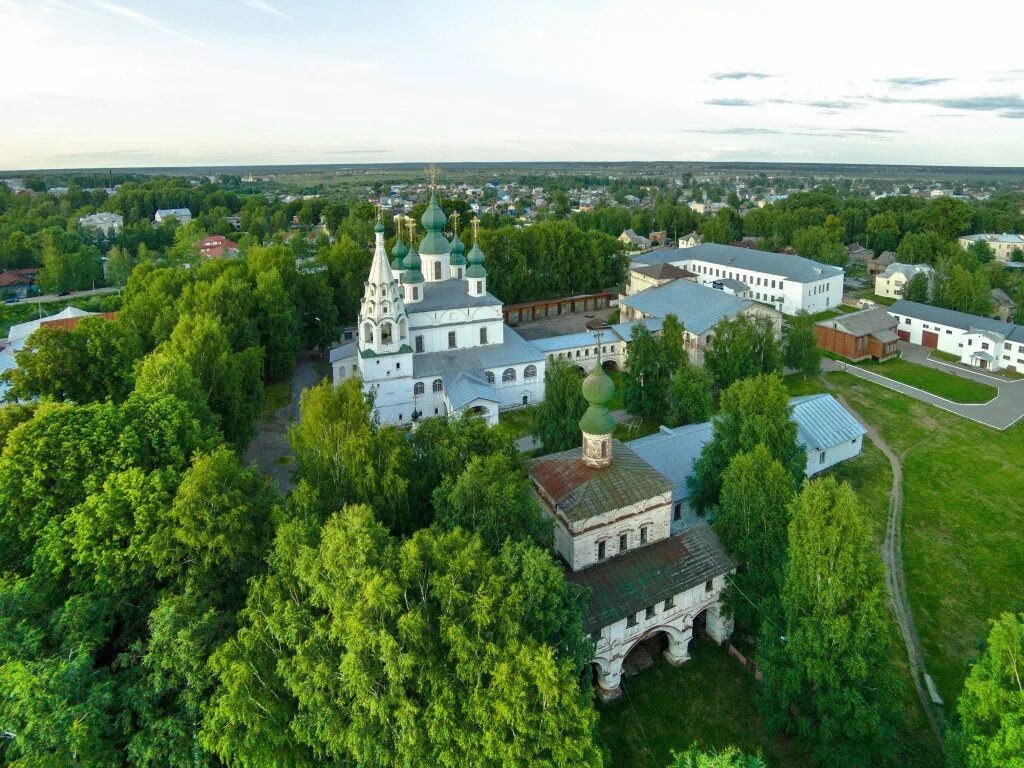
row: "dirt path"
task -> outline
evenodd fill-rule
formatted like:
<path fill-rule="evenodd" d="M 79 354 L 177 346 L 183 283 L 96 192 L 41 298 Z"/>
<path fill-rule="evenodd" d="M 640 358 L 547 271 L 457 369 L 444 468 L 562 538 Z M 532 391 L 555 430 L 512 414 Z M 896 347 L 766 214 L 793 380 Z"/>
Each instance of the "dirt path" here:
<path fill-rule="evenodd" d="M 841 395 L 834 395 L 865 429 L 869 438 L 889 460 L 893 476 L 885 538 L 881 552 L 884 565 L 891 606 L 898 626 L 907 648 L 913 682 L 922 706 L 937 739 L 942 743 L 942 731 L 935 714 L 932 702 L 924 683 L 926 672 L 923 654 L 906 593 L 906 584 L 901 552 L 902 534 L 901 520 L 903 495 L 902 490 L 903 476 L 901 460 L 876 429 L 859 415 Z"/>

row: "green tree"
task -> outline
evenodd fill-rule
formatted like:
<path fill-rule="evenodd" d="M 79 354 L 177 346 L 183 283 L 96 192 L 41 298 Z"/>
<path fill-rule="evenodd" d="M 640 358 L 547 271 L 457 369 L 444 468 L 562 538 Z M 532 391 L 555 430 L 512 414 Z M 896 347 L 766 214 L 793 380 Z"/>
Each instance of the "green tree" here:
<path fill-rule="evenodd" d="M 921 303 L 927 303 L 930 297 L 930 279 L 928 275 L 924 273 L 917 273 L 905 285 L 902 298 L 906 300 Z"/>
<path fill-rule="evenodd" d="M 579 639 L 583 603 L 565 599 L 568 587 L 555 561 L 534 547 L 517 553 L 535 552 L 528 565 L 507 546 L 497 559 L 486 553 L 480 538 L 458 530 L 446 533 L 428 527 L 401 544 L 390 538 L 367 506 L 353 506 L 331 517 L 322 528 L 303 521 L 281 527 L 269 575 L 256 581 L 239 635 L 216 654 L 212 665 L 220 685 L 206 708 L 201 742 L 228 764 L 269 765 L 283 758 L 294 766 L 350 762 L 368 766 L 405 764 L 504 766 L 550 765 L 601 766 L 601 753 L 592 740 L 597 715 L 579 686 L 577 662 L 550 643 L 571 626 Z M 521 578 L 537 569 L 547 572 L 543 578 Z"/>
<path fill-rule="evenodd" d="M 773 458 L 777 459 L 792 477 L 797 487 L 802 486 L 806 464 L 806 452 L 797 440 L 797 424 L 791 419 L 788 390 L 778 374 L 758 376 L 738 381 L 722 393 L 719 411 L 713 421 L 713 437 L 703 448 L 700 456 L 695 463 L 693 474 L 688 480 L 693 502 L 697 509 L 703 512 L 713 509 L 719 502 L 722 478 L 733 456 L 741 452 L 750 451 L 762 443 Z"/>
<path fill-rule="evenodd" d="M 667 426 L 673 427 L 706 421 L 710 418 L 712 402 L 711 390 L 714 385 L 704 366 L 684 365 L 675 372 L 669 381 L 667 391 L 667 407 L 665 413 L 665 422 Z"/>
<path fill-rule="evenodd" d="M 760 626 L 762 611 L 771 616 L 778 616 L 777 602 L 782 588 L 787 541 L 788 506 L 795 493 L 794 478 L 762 443 L 751 450 L 739 453 L 732 457 L 722 478 L 720 500 L 714 526 L 723 543 L 742 565 L 726 589 L 726 603 L 741 625 L 752 629 Z"/>
<path fill-rule="evenodd" d="M 578 423 L 588 406 L 582 394 L 581 376 L 575 366 L 561 360 L 547 362 L 545 369 L 544 400 L 537 406 L 532 424 L 532 433 L 542 444 L 546 452 L 555 452 L 567 450 L 578 445 L 581 438 Z"/>
<path fill-rule="evenodd" d="M 818 761 L 834 766 L 882 765 L 891 758 L 896 684 L 891 660 L 894 646 L 880 559 L 863 510 L 849 485 L 828 477 L 810 482 L 790 506 L 788 559 L 782 597 L 783 627 L 764 622 L 757 656 L 764 673 L 763 706 L 769 726 L 795 733 Z"/>
<path fill-rule="evenodd" d="M 651 419 L 662 412 L 666 395 L 665 382 L 671 373 L 664 366 L 663 349 L 658 340 L 644 323 L 635 323 L 632 328 L 627 360 L 622 379 L 623 383 L 623 399 L 626 410 L 633 415 Z"/>
<path fill-rule="evenodd" d="M 705 350 L 704 363 L 717 388 L 723 390 L 738 380 L 766 373 L 781 372 L 783 367 L 783 356 L 781 346 L 776 336 L 775 325 L 769 317 L 761 316 L 751 318 L 743 314 L 721 321 L 716 327 L 712 340 Z"/>
<path fill-rule="evenodd" d="M 895 213 L 891 211 L 874 215 L 868 218 L 866 224 L 866 230 L 868 237 L 868 246 L 875 250 L 876 254 L 886 251 L 895 251 L 900 242 L 900 223 Z"/>
<path fill-rule="evenodd" d="M 683 753 L 672 751 L 672 761 L 667 768 L 766 768 L 764 761 L 758 756 L 750 756 L 744 754 L 733 745 L 720 750 L 702 751 L 695 743 Z"/>
<path fill-rule="evenodd" d="M 141 353 L 140 341 L 132 328 L 118 322 L 97 317 L 81 319 L 75 328 L 69 330 L 42 326 L 28 338 L 24 348 L 14 353 L 18 367 L 7 371 L 1 377 L 11 384 L 8 398 L 25 400 L 42 397 L 85 403 L 109 398 L 118 401 L 124 400 L 133 389 L 133 368 Z"/>
<path fill-rule="evenodd" d="M 256 280 L 255 298 L 256 306 L 256 321 L 262 346 L 264 350 L 264 374 L 270 381 L 282 381 L 291 375 L 301 343 L 299 323 L 295 307 L 289 298 L 280 274 L 275 269 L 258 273 Z"/>
<path fill-rule="evenodd" d="M 984 652 L 971 668 L 957 703 L 960 727 L 951 740 L 956 751 L 963 756 L 965 765 L 971 768 L 1016 768 L 1024 763 L 1024 657 L 1024 613 L 1016 615 L 1005 611 L 997 620 L 992 621 Z"/>
<path fill-rule="evenodd" d="M 800 311 L 796 316 L 787 318 L 784 324 L 782 353 L 785 366 L 800 372 L 805 378 L 818 375 L 821 370 L 822 351 L 818 345 L 814 330 L 814 319 L 804 311 Z"/>
<path fill-rule="evenodd" d="M 125 249 L 115 245 L 108 252 L 105 268 L 105 276 L 106 280 L 110 285 L 122 287 L 126 285 L 130 276 L 134 263 L 130 255 Z"/>
<path fill-rule="evenodd" d="M 523 468 L 508 453 L 494 453 L 485 457 L 473 456 L 458 477 L 447 476 L 433 492 L 434 520 L 439 527 L 449 530 L 459 527 L 480 535 L 486 548 L 496 554 L 507 540 L 533 540 L 547 548 L 553 546 L 551 521 L 541 515 Z"/>

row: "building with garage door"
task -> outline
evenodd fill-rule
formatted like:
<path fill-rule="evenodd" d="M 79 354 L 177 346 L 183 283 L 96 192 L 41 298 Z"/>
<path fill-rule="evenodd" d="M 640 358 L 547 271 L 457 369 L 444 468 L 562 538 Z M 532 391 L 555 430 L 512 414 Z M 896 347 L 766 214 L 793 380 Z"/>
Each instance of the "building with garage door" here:
<path fill-rule="evenodd" d="M 986 370 L 999 370 L 1024 371 L 1024 326 L 994 319 L 909 301 L 899 300 L 888 309 L 897 322 L 897 334 L 902 340 L 957 356 L 963 364 Z"/>

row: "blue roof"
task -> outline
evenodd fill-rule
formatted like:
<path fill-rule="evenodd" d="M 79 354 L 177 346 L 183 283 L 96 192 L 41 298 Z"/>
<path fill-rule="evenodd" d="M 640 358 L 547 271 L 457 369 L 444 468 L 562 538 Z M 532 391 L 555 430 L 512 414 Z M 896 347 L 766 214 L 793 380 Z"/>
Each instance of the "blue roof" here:
<path fill-rule="evenodd" d="M 502 367 L 531 362 L 542 363 L 545 357 L 531 343 L 526 341 L 507 326 L 503 326 L 503 342 L 459 349 L 413 354 L 413 377 L 418 378 L 425 378 L 446 373 L 473 372 L 477 373 L 485 369 Z"/>
<path fill-rule="evenodd" d="M 1024 342 L 1024 326 L 1016 325 L 1012 323 L 921 303 L 904 300 L 898 300 L 888 308 L 889 313 L 898 316 L 908 317 L 936 323 L 967 331 L 975 328 L 998 333 L 1010 340 Z"/>
<path fill-rule="evenodd" d="M 667 247 L 637 256 L 634 261 L 642 264 L 671 263 L 682 266 L 689 261 L 703 261 L 726 267 L 776 275 L 798 282 L 811 282 L 844 274 L 841 268 L 824 264 L 796 255 L 769 252 L 713 243 L 703 243 L 694 247 L 682 249 Z"/>
<path fill-rule="evenodd" d="M 468 373 L 444 373 L 442 378 L 446 395 L 450 406 L 453 411 L 457 411 L 474 401 L 482 399 L 491 402 L 499 402 L 492 387 L 476 375 Z"/>
<path fill-rule="evenodd" d="M 680 279 L 659 287 L 652 287 L 620 300 L 620 304 L 658 318 L 674 313 L 687 330 L 698 335 L 714 328 L 722 319 L 736 315 L 752 303 L 717 289 Z"/>
<path fill-rule="evenodd" d="M 806 448 L 819 450 L 861 437 L 867 432 L 864 428 L 831 394 L 817 394 L 791 398 L 792 420 L 796 422 L 798 429 L 798 439 Z"/>
<path fill-rule="evenodd" d="M 713 431 L 712 421 L 672 429 L 662 427 L 660 432 L 650 436 L 631 441 L 628 446 L 675 485 L 673 499 L 684 499 L 689 497 L 689 491 L 686 480 L 692 473 L 694 461 L 699 457 L 704 445 L 711 440 Z"/>
<path fill-rule="evenodd" d="M 531 342 L 536 349 L 544 353 L 571 348 L 586 346 L 594 346 L 597 344 L 596 337 L 596 332 L 588 332 L 578 333 L 547 337 L 534 340 Z M 606 336 L 603 341 L 608 341 Z"/>
<path fill-rule="evenodd" d="M 663 323 L 662 318 L 645 318 L 644 320 L 619 323 L 611 325 L 611 329 L 621 338 L 627 342 L 631 340 L 632 336 L 632 328 L 636 325 L 644 325 L 653 333 L 657 333 L 662 329 Z"/>

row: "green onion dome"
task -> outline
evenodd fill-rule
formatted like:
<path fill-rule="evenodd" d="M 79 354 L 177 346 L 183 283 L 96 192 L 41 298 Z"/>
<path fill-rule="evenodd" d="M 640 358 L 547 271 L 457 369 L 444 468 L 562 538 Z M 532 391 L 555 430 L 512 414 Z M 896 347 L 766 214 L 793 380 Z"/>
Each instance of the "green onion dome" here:
<path fill-rule="evenodd" d="M 582 391 L 584 397 L 590 405 L 579 422 L 579 426 L 584 433 L 594 435 L 611 434 L 615 428 L 615 421 L 608 410 L 607 405 L 614 396 L 615 389 L 614 384 L 601 367 L 600 357 L 597 358 L 597 367 L 583 380 Z"/>
<path fill-rule="evenodd" d="M 453 236 L 451 243 L 451 264 L 455 266 L 466 265 L 465 250 L 465 246 L 460 239 L 457 230 Z"/>
<path fill-rule="evenodd" d="M 446 224 L 447 219 L 436 198 L 436 195 L 432 193 L 426 209 L 420 220 L 425 229 L 429 232 L 441 232 Z"/>
<path fill-rule="evenodd" d="M 399 271 L 404 270 L 404 260 L 409 250 L 402 240 L 400 233 L 393 247 L 391 267 L 393 271 Z"/>
<path fill-rule="evenodd" d="M 479 248 L 479 244 L 475 242 L 473 246 L 470 250 L 467 258 L 469 265 L 466 273 L 467 277 L 478 278 L 486 277 L 486 271 L 483 266 L 485 258 L 484 252 Z"/>
<path fill-rule="evenodd" d="M 403 283 L 418 283 L 423 282 L 423 277 L 421 271 L 421 259 L 415 248 L 410 247 L 403 261 L 404 270 L 402 278 Z"/>
<path fill-rule="evenodd" d="M 384 231 L 384 227 L 381 221 L 377 220 L 376 224 L 374 229 L 375 233 L 383 233 Z"/>

